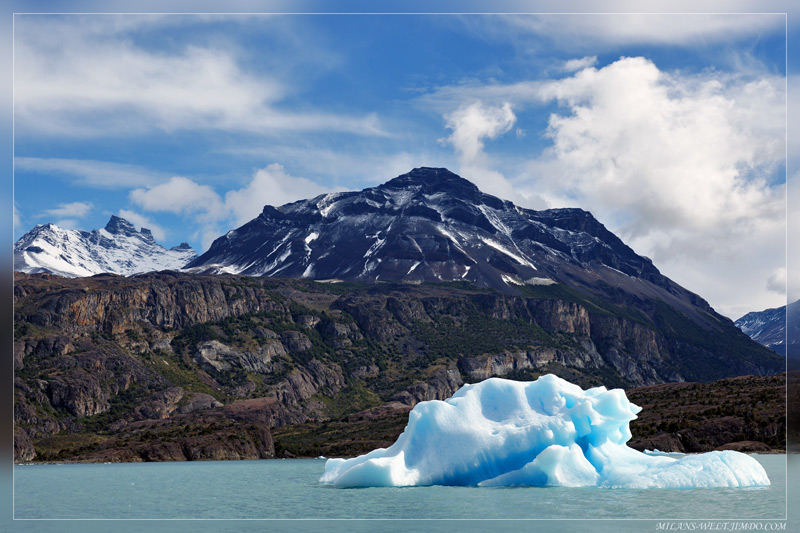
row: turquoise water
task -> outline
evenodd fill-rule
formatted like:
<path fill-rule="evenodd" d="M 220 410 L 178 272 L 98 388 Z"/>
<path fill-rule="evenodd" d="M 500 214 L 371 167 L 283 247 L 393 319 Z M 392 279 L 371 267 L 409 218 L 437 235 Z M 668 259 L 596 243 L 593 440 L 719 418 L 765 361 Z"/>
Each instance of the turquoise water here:
<path fill-rule="evenodd" d="M 18 519 L 316 519 L 571 519 L 723 519 L 750 520 L 783 519 L 786 514 L 786 455 L 755 455 L 756 459 L 763 464 L 772 482 L 772 487 L 739 489 L 647 490 L 581 488 L 544 488 L 524 487 L 504 488 L 436 487 L 339 489 L 317 483 L 324 468 L 324 460 L 276 460 L 209 462 L 62 465 L 21 465 L 14 468 L 14 517 Z"/>

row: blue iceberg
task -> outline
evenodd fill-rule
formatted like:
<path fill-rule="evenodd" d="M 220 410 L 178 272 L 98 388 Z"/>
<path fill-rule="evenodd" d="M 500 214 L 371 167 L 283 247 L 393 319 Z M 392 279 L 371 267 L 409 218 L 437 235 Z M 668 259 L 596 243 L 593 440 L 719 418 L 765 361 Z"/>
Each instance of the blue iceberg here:
<path fill-rule="evenodd" d="M 545 375 L 533 382 L 520 382 L 496 378 L 464 386 L 448 400 L 421 402 L 410 412 L 408 425 L 393 445 L 352 459 L 328 459 L 320 482 L 339 487 L 411 486 L 434 485 L 606 487 L 631 488 L 690 488 L 768 486 L 770 482 L 762 466 L 752 457 L 732 450 L 677 457 L 644 454 L 625 445 L 631 437 L 629 425 L 641 408 L 631 403 L 622 390 L 599 387 L 585 390 L 554 375 Z"/>

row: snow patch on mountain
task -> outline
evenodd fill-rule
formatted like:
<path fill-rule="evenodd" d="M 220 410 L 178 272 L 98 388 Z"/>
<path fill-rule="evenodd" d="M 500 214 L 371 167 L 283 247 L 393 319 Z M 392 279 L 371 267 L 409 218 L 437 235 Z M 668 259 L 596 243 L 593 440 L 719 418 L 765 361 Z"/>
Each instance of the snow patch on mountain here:
<path fill-rule="evenodd" d="M 512 252 L 499 243 L 491 239 L 480 236 L 480 238 L 484 243 L 493 248 L 501 252 L 515 260 L 519 264 L 527 266 L 536 270 L 536 266 L 534 265 L 528 260 Z"/>

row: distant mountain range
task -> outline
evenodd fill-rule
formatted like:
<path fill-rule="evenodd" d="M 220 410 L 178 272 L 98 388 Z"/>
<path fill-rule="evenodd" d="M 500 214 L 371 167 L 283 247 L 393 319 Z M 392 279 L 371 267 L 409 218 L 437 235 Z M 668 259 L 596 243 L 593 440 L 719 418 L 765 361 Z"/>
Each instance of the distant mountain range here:
<path fill-rule="evenodd" d="M 156 243 L 150 231 L 144 227 L 139 232 L 128 220 L 112 215 L 106 227 L 89 232 L 64 229 L 53 224 L 37 225 L 14 244 L 14 271 L 29 273 L 49 273 L 70 277 L 82 277 L 105 273 L 125 275 L 153 271 L 180 269 L 198 255 L 186 242 L 169 250 Z"/>
<path fill-rule="evenodd" d="M 735 321 L 735 325 L 754 340 L 776 352 L 782 355 L 786 355 L 787 349 L 787 324 L 789 325 L 788 334 L 789 345 L 796 345 L 800 340 L 800 299 L 788 305 L 788 321 L 787 317 L 787 306 L 749 313 Z"/>

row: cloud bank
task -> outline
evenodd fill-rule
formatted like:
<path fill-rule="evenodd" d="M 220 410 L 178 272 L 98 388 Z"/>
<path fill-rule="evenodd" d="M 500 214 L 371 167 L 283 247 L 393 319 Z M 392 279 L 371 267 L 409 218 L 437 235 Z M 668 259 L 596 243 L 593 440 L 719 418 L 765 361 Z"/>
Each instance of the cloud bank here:
<path fill-rule="evenodd" d="M 275 75 L 255 72 L 243 66 L 235 46 L 219 43 L 207 45 L 189 44 L 155 52 L 130 37 L 127 30 L 168 25 L 169 16 L 77 17 L 62 20 L 23 15 L 18 17 L 15 29 L 15 121 L 18 134 L 41 134 L 71 137 L 126 136 L 141 134 L 156 129 L 164 131 L 208 129 L 268 135 L 287 132 L 331 131 L 370 136 L 386 136 L 375 113 L 356 115 L 315 110 L 287 111 L 280 105 L 298 89 Z"/>
<path fill-rule="evenodd" d="M 784 29 L 786 18 L 782 13 L 744 13 L 740 14 L 662 13 L 609 13 L 605 14 L 589 14 L 510 16 L 501 16 L 504 25 L 479 25 L 475 30 L 507 40 L 509 31 L 517 38 L 531 37 L 558 42 L 561 49 L 604 49 L 634 44 L 642 45 L 691 46 L 698 44 L 706 45 L 717 42 L 728 42 Z M 570 39 L 563 39 L 566 34 Z"/>

